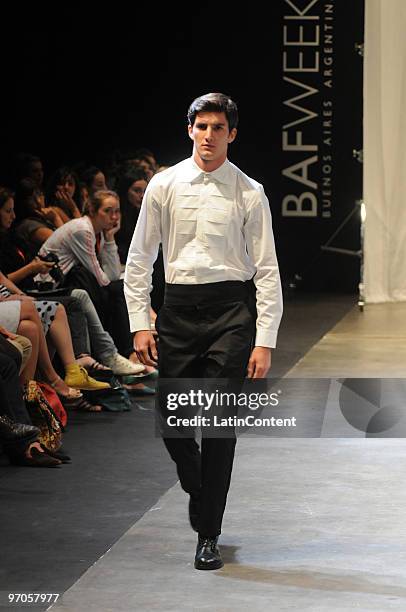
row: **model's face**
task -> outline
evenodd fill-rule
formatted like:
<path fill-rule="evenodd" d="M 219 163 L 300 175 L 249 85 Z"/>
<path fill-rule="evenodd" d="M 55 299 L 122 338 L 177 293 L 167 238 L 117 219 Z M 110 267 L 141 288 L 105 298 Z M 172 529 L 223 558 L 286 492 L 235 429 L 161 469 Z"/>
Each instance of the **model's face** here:
<path fill-rule="evenodd" d="M 99 172 L 94 176 L 92 184 L 92 189 L 93 193 L 100 190 L 107 190 L 107 187 L 104 174 L 101 172 Z"/>
<path fill-rule="evenodd" d="M 16 217 L 14 211 L 14 202 L 13 198 L 9 198 L 0 209 L 0 227 L 5 230 L 8 230 L 11 226 Z"/>
<path fill-rule="evenodd" d="M 132 184 L 128 190 L 127 195 L 129 203 L 135 208 L 139 209 L 141 206 L 142 200 L 148 183 L 144 180 L 137 180 Z"/>
<path fill-rule="evenodd" d="M 62 182 L 61 183 L 57 185 L 57 189 L 64 192 L 72 198 L 75 192 L 76 188 L 76 183 L 74 179 L 71 175 L 66 176 Z"/>
<path fill-rule="evenodd" d="M 228 145 L 234 141 L 237 132 L 236 127 L 229 131 L 228 122 L 224 112 L 220 113 L 216 112 L 203 112 L 197 114 L 193 126 L 188 126 L 189 137 L 194 141 L 194 158 L 197 163 L 201 161 L 206 165 L 212 166 L 209 171 L 216 169 L 226 160 Z"/>
<path fill-rule="evenodd" d="M 114 197 L 109 196 L 104 199 L 102 204 L 96 213 L 95 212 L 92 216 L 98 227 L 102 230 L 109 230 L 116 226 L 119 220 L 120 216 L 120 205 L 118 200 Z"/>

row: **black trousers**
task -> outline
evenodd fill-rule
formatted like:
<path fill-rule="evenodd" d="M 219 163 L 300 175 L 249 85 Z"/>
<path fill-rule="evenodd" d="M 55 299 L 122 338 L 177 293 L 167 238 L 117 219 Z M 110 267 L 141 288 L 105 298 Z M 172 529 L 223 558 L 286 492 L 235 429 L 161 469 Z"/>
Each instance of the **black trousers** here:
<path fill-rule="evenodd" d="M 248 306 L 249 296 L 249 287 L 247 283 L 234 281 L 197 285 L 166 285 L 164 305 L 159 312 L 156 324 L 159 337 L 158 351 L 160 377 L 165 378 L 232 378 L 241 379 L 245 377 L 255 329 L 255 320 Z M 198 496 L 201 502 L 199 533 L 204 536 L 215 536 L 220 534 L 232 470 L 236 440 L 235 435 L 227 438 L 203 437 L 200 450 L 195 438 L 164 438 L 165 445 L 176 466 L 182 489 L 192 496 Z"/>

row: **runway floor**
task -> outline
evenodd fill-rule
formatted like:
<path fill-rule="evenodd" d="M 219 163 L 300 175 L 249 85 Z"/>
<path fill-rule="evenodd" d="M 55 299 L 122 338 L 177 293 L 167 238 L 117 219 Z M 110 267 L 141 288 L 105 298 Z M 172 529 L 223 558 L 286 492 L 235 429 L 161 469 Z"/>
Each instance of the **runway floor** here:
<path fill-rule="evenodd" d="M 64 445 L 73 455 L 73 464 L 53 471 L 0 467 L 1 523 L 0 610 L 8 592 L 61 593 L 59 601 L 51 607 L 51 611 L 176 611 L 209 610 L 221 611 L 306 610 L 406 610 L 406 536 L 403 518 L 406 492 L 401 479 L 406 467 L 406 444 L 403 439 L 327 438 L 283 438 L 243 437 L 238 440 L 235 465 L 221 539 L 225 567 L 213 573 L 193 570 L 195 536 L 187 522 L 187 499 L 176 481 L 175 471 L 154 431 L 151 401 L 142 401 L 128 414 L 74 415 Z M 296 296 L 287 303 L 273 370 L 273 375 L 309 378 L 355 376 L 403 377 L 406 325 L 406 305 L 369 306 L 360 314 L 352 296 Z"/>

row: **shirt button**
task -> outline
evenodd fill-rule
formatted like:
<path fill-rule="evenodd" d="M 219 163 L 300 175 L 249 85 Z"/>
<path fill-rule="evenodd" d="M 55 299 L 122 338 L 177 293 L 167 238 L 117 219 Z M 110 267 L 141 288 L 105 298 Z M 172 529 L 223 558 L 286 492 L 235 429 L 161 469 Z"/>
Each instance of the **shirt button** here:
<path fill-rule="evenodd" d="M 209 181 L 209 176 L 206 174 L 204 174 L 204 178 L 203 180 L 204 184 L 207 184 Z"/>

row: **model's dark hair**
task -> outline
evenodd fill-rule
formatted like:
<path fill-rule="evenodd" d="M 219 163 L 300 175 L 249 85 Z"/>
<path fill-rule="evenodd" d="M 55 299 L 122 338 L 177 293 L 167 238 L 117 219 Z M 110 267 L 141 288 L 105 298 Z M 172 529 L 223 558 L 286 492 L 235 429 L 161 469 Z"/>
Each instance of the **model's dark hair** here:
<path fill-rule="evenodd" d="M 230 131 L 238 126 L 238 111 L 237 106 L 234 101 L 226 95 L 221 93 L 209 93 L 195 99 L 190 106 L 187 114 L 188 122 L 192 127 L 195 121 L 196 115 L 203 112 L 224 112 L 227 119 Z"/>
<path fill-rule="evenodd" d="M 9 188 L 0 186 L 0 207 L 1 209 L 10 198 L 14 198 L 14 192 L 10 189 Z"/>

